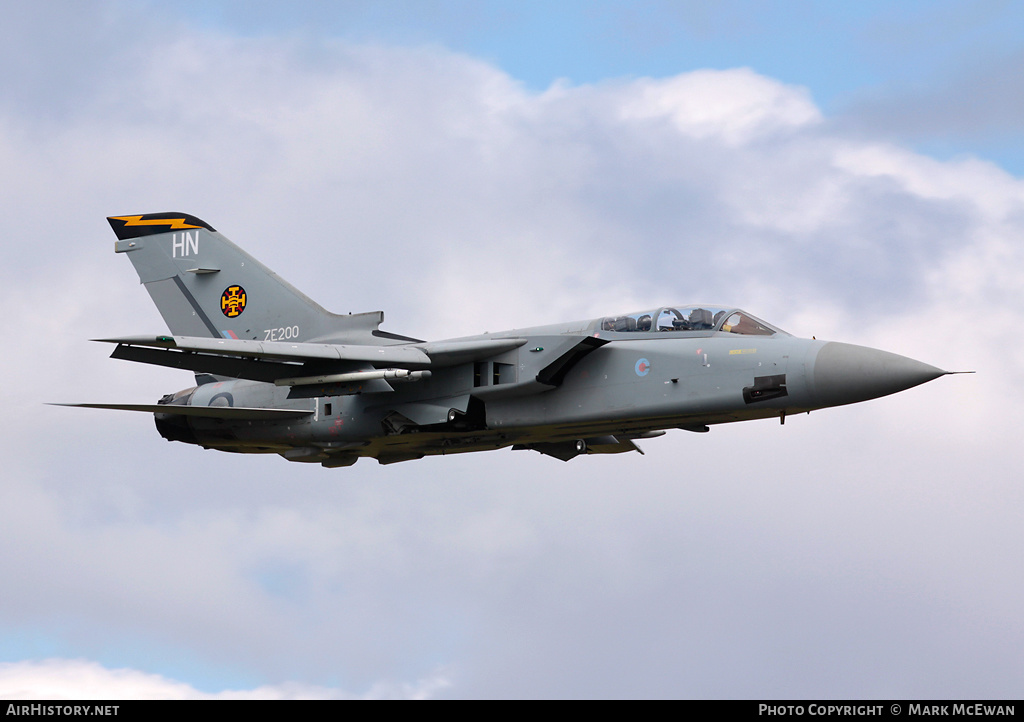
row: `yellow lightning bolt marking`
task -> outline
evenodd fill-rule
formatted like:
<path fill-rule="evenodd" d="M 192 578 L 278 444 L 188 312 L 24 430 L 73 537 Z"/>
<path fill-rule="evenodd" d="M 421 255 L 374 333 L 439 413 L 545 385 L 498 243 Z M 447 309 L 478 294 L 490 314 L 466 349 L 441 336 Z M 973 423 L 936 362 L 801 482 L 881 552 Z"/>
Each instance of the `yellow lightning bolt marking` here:
<path fill-rule="evenodd" d="M 184 218 L 150 219 L 143 220 L 144 215 L 135 215 L 137 216 L 117 217 L 112 217 L 116 220 L 120 220 L 124 221 L 126 226 L 159 226 L 164 225 L 168 226 L 170 230 L 201 228 L 201 226 L 186 224 Z"/>

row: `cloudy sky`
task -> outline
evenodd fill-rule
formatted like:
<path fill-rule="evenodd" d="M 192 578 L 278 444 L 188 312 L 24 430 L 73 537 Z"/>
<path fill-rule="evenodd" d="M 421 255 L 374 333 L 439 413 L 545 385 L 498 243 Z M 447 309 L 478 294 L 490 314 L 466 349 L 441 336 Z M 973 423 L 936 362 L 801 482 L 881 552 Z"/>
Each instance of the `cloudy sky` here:
<path fill-rule="evenodd" d="M 1024 315 L 1024 8 L 1008 2 L 814 3 L 542 2 L 54 2 L 4 2 L 0 39 L 0 208 L 6 221 L 2 278 L 3 462 L 0 502 L 0 697 L 1021 697 L 1024 693 L 1024 450 L 1024 341 L 1018 328 Z M 165 330 L 129 263 L 115 255 L 106 215 L 183 210 L 207 221 L 332 311 L 386 311 L 385 330 L 433 339 L 695 301 L 739 305 L 795 334 L 865 344 L 976 375 L 947 377 L 889 398 L 791 419 L 716 427 L 707 436 L 678 431 L 643 443 L 646 453 L 559 461 L 530 452 L 499 452 L 329 470 L 268 457 L 237 457 L 161 440 L 147 415 L 46 407 L 44 401 L 148 402 L 193 383 L 189 374 L 107 359 L 110 349 L 87 339 Z"/>

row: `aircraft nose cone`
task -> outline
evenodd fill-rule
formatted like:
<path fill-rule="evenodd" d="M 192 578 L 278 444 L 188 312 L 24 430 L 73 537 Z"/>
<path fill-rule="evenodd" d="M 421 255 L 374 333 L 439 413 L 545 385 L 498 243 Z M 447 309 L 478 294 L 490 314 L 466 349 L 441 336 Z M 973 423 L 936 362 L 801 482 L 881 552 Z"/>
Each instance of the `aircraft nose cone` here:
<path fill-rule="evenodd" d="M 835 342 L 829 342 L 822 347 L 814 361 L 813 384 L 817 401 L 823 407 L 850 404 L 895 393 L 924 383 L 948 373 L 933 366 L 899 355 L 861 346 Z"/>

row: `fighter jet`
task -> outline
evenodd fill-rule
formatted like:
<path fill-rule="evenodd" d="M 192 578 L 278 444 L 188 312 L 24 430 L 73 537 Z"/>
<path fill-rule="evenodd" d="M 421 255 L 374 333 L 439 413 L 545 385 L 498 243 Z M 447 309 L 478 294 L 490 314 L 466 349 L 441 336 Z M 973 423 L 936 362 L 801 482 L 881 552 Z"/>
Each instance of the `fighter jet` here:
<path fill-rule="evenodd" d="M 337 315 L 326 311 L 200 219 L 182 212 L 108 217 L 116 236 L 115 251 L 128 257 L 169 328 L 170 334 L 96 340 L 114 344 L 113 358 L 193 371 L 197 385 L 165 396 L 155 404 L 71 404 L 75 406 L 152 412 L 163 438 L 228 452 L 277 454 L 290 461 L 344 468 L 367 456 L 385 464 L 435 455 L 501 449 L 529 449 L 566 461 L 581 455 L 640 451 L 636 440 L 663 436 L 670 428 L 703 433 L 716 424 L 772 418 L 864 401 L 908 389 L 951 372 L 892 353 L 844 343 L 797 338 L 743 310 L 723 305 L 674 305 L 592 319 L 430 342 L 380 330 L 383 312 Z"/>

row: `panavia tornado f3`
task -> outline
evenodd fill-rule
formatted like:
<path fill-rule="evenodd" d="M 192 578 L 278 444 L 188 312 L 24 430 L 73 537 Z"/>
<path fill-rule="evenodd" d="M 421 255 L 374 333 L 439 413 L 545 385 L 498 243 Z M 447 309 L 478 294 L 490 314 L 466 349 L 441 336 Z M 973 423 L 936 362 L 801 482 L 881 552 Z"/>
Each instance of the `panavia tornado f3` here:
<path fill-rule="evenodd" d="M 500 449 L 531 449 L 565 461 L 580 455 L 641 451 L 635 441 L 663 435 L 668 428 L 706 433 L 711 425 L 788 415 L 868 400 L 911 388 L 950 372 L 898 355 L 851 344 L 797 338 L 741 309 L 716 305 L 678 305 L 607 317 L 430 342 L 379 330 L 384 313 L 330 314 L 198 218 L 181 212 L 109 217 L 116 238 L 115 251 L 127 255 L 170 329 L 170 335 L 99 339 L 116 345 L 111 357 L 192 371 L 198 385 L 163 397 L 157 404 L 74 404 L 78 406 L 150 412 L 163 438 L 229 452 L 278 454 L 288 460 L 343 468 L 366 456 L 385 464 L 433 455 Z"/>

